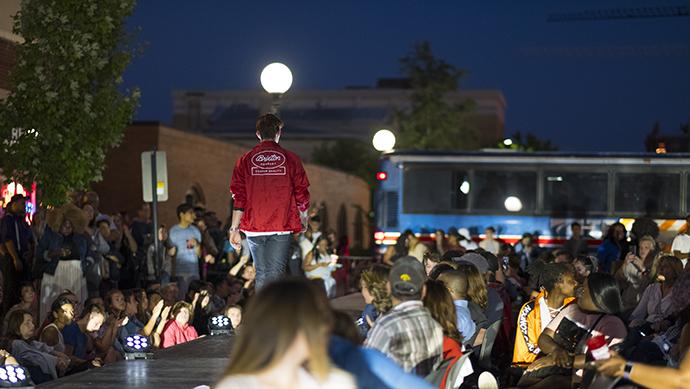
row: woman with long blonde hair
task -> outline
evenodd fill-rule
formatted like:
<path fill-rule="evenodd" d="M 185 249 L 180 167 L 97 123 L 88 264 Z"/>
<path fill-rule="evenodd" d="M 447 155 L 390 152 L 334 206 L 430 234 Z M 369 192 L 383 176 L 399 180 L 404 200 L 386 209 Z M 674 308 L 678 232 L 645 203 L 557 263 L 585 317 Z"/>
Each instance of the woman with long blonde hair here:
<path fill-rule="evenodd" d="M 231 353 L 230 363 L 221 381 L 215 387 L 220 389 L 237 388 L 325 388 L 355 388 L 355 383 L 350 375 L 332 367 L 329 359 L 327 350 L 330 332 L 334 321 L 332 312 L 323 298 L 319 298 L 317 286 L 305 280 L 287 279 L 266 285 L 251 301 L 243 318 L 243 330 L 238 336 Z"/>

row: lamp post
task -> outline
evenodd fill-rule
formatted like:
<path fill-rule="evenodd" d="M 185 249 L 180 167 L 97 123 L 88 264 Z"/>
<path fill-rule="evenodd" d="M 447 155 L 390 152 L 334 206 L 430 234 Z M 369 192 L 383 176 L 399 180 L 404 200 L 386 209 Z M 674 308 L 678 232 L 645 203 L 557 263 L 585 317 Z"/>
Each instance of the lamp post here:
<path fill-rule="evenodd" d="M 372 143 L 375 149 L 380 152 L 385 152 L 393 150 L 396 142 L 395 134 L 391 131 L 386 129 L 382 129 L 377 131 L 372 139 Z"/>
<path fill-rule="evenodd" d="M 260 79 L 262 87 L 272 96 L 272 100 L 271 113 L 278 115 L 280 104 L 280 98 L 291 86 L 293 79 L 290 69 L 282 63 L 275 62 L 266 66 L 261 73 Z"/>

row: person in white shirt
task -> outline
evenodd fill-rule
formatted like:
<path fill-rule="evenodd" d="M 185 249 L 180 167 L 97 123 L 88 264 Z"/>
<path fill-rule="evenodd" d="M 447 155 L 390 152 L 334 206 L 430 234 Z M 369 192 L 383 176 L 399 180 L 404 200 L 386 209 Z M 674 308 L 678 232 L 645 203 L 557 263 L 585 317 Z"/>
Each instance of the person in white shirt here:
<path fill-rule="evenodd" d="M 242 330 L 238 336 L 232 351 L 232 357 L 222 379 L 214 387 L 218 389 L 240 388 L 247 389 L 269 388 L 346 389 L 353 389 L 357 386 L 351 375 L 332 366 L 328 352 L 329 333 L 334 322 L 333 313 L 323 301 L 315 284 L 302 279 L 285 279 L 268 284 L 255 296 L 243 319 Z"/>
<path fill-rule="evenodd" d="M 479 245 L 481 248 L 495 255 L 497 255 L 500 249 L 500 244 L 495 238 L 495 229 L 492 227 L 487 227 L 485 231 L 485 239 L 480 242 Z"/>
<path fill-rule="evenodd" d="M 686 267 L 690 253 L 690 214 L 686 218 L 686 230 L 675 237 L 672 244 L 672 252 L 675 257 L 681 260 L 684 268 Z"/>

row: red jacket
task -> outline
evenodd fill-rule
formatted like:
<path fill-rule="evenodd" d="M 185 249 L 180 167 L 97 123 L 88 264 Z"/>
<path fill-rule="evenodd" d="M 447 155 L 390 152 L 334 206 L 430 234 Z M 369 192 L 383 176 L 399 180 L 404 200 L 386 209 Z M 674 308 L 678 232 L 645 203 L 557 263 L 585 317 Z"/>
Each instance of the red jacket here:
<path fill-rule="evenodd" d="M 298 156 L 272 141 L 263 141 L 241 157 L 237 162 L 233 172 L 230 188 L 234 202 L 234 209 L 244 211 L 240 226 L 240 230 L 252 232 L 300 232 L 302 228 L 299 212 L 306 212 L 309 207 L 309 194 L 308 189 L 309 183 L 306 173 Z"/>

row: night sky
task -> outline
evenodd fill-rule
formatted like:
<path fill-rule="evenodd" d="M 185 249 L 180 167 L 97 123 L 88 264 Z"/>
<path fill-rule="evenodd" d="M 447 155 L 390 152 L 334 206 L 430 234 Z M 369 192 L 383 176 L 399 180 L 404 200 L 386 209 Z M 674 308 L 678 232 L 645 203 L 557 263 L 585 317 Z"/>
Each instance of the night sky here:
<path fill-rule="evenodd" d="M 469 72 L 460 88 L 501 89 L 507 99 L 506 135 L 518 130 L 554 140 L 561 150 L 588 151 L 642 151 L 644 138 L 657 120 L 665 133 L 676 133 L 690 117 L 690 17 L 566 22 L 546 22 L 549 14 L 622 7 L 690 5 L 687 0 L 607 1 L 315 1 L 141 0 L 128 24 L 142 28 L 137 39 L 146 46 L 142 56 L 134 60 L 125 77 L 126 86 L 140 86 L 143 98 L 136 119 L 171 123 L 171 90 L 176 89 L 258 89 L 261 68 L 272 61 L 287 63 L 294 75 L 293 89 L 340 89 L 349 85 L 374 86 L 378 78 L 401 76 L 398 59 L 409 51 L 415 42 L 429 40 L 436 55 Z"/>

